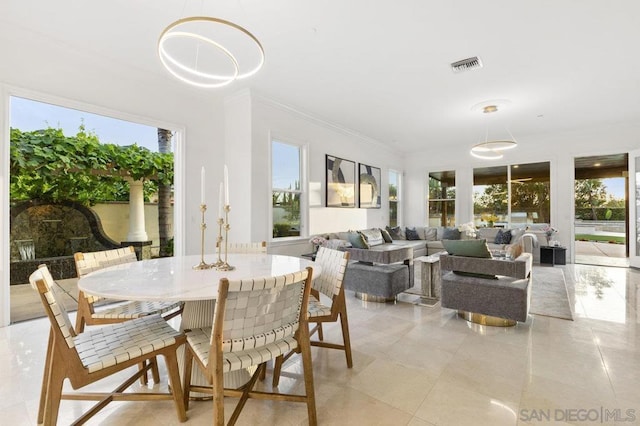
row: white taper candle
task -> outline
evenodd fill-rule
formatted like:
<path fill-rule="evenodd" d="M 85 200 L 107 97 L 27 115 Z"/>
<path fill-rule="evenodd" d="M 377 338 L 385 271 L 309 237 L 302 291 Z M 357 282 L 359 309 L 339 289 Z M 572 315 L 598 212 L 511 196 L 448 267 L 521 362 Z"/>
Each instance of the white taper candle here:
<path fill-rule="evenodd" d="M 205 205 L 205 170 L 204 166 L 202 166 L 201 171 L 201 205 Z"/>
<path fill-rule="evenodd" d="M 228 176 L 228 169 L 226 163 L 224 166 L 224 184 L 225 200 L 224 198 L 225 205 L 229 205 L 229 195 Z"/>
<path fill-rule="evenodd" d="M 223 218 L 223 184 L 224 183 L 220 182 L 219 189 L 219 201 L 218 218 Z"/>

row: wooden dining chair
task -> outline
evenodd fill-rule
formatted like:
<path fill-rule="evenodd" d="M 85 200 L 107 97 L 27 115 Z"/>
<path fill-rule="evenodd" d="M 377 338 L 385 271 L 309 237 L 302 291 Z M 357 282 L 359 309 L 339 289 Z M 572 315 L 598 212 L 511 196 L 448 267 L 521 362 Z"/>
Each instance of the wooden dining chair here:
<path fill-rule="evenodd" d="M 308 310 L 309 322 L 313 327 L 310 332 L 311 337 L 317 333 L 319 339 L 310 341 L 311 346 L 315 346 L 342 350 L 345 352 L 347 367 L 352 368 L 353 364 L 346 305 L 343 281 L 350 253 L 324 247 L 320 247 L 314 262 L 322 268 L 322 273 L 313 281 Z M 343 340 L 341 344 L 325 342 L 322 324 L 328 322 L 339 322 L 340 322 Z M 283 363 L 295 353 L 290 352 L 282 356 L 277 357 L 274 363 L 273 386 L 278 386 Z M 330 307 L 323 304 L 321 300 L 322 294 L 332 301 Z"/>
<path fill-rule="evenodd" d="M 184 368 L 184 384 L 185 408 L 189 403 L 187 395 L 193 391 L 213 394 L 215 425 L 225 425 L 224 400 L 225 396 L 240 398 L 228 424 L 235 424 L 248 398 L 269 399 L 283 401 L 306 402 L 310 425 L 317 424 L 308 324 L 308 301 L 311 288 L 312 267 L 296 273 L 260 279 L 230 280 L 224 278 L 220 280 L 213 327 L 185 330 L 187 337 Z M 304 395 L 256 391 L 253 389 L 261 373 L 266 367 L 266 362 L 292 350 L 302 353 L 303 375 L 306 390 Z M 224 389 L 223 374 L 251 367 L 258 366 L 248 383 L 239 389 Z M 204 373 L 211 386 L 198 386 L 191 384 L 191 371 L 194 364 Z"/>
<path fill-rule="evenodd" d="M 107 300 L 100 297 L 88 295 L 80 290 L 78 298 L 78 307 L 75 330 L 78 334 L 84 330 L 85 325 L 99 325 L 116 323 L 153 314 L 161 314 L 166 321 L 182 313 L 183 302 L 131 301 L 125 302 L 114 300 L 108 300 L 112 302 L 121 302 L 114 306 L 96 308 L 95 303 Z M 115 265 L 138 261 L 133 246 L 96 252 L 79 252 L 74 254 L 75 263 L 78 277 L 82 277 L 91 272 Z"/>
<path fill-rule="evenodd" d="M 61 400 L 83 400 L 98 401 L 95 405 L 79 417 L 73 424 L 82 424 L 112 401 L 174 400 L 179 421 L 183 423 L 187 419 L 177 360 L 177 349 L 186 341 L 186 336 L 172 328 L 160 315 L 152 315 L 129 321 L 94 328 L 82 333 L 76 333 L 63 304 L 59 300 L 54 281 L 46 265 L 41 265 L 30 275 L 30 284 L 38 293 L 51 324 L 38 413 L 38 424 L 56 425 Z M 168 393 L 124 392 L 155 363 L 158 355 L 164 356 L 169 378 L 170 389 Z M 132 366 L 144 364 L 145 368 L 137 371 L 112 392 L 77 392 L 63 393 L 63 382 L 68 378 L 73 389 L 77 390 Z"/>

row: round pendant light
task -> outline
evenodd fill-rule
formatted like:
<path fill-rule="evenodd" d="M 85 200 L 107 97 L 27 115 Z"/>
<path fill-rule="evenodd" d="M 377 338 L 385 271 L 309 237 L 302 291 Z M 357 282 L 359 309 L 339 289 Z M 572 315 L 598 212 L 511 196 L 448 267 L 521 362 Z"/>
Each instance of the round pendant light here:
<path fill-rule="evenodd" d="M 255 74 L 263 66 L 265 58 L 264 50 L 260 42 L 251 32 L 232 22 L 212 17 L 196 16 L 181 19 L 172 23 L 163 30 L 158 41 L 158 53 L 161 62 L 168 72 L 181 81 L 201 88 L 214 88 L 226 86 L 236 80 L 246 78 Z"/>

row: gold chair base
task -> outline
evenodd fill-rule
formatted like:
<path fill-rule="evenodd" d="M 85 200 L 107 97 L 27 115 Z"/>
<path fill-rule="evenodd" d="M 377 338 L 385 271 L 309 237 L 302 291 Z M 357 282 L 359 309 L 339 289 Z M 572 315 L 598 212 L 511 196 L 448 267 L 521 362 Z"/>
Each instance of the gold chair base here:
<path fill-rule="evenodd" d="M 502 327 L 509 327 L 517 325 L 517 321 L 508 319 L 481 314 L 458 310 L 458 316 L 470 322 L 477 324 L 489 326 Z"/>
<path fill-rule="evenodd" d="M 367 293 L 355 292 L 355 297 L 363 301 L 381 303 L 391 302 L 395 302 L 397 298 L 389 298 L 381 296 L 377 296 L 368 294 Z"/>

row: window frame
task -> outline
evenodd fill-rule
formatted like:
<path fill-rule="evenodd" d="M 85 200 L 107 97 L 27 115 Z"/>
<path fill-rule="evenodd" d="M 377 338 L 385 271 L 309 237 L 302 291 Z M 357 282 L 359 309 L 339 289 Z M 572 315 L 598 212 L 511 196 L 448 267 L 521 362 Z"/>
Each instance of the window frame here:
<path fill-rule="evenodd" d="M 397 182 L 396 193 L 396 199 L 392 201 L 396 203 L 396 226 L 403 227 L 402 214 L 402 184 L 403 172 L 390 168 L 387 173 L 388 177 L 388 190 L 392 182 L 391 175 L 394 174 Z M 388 213 L 388 218 L 387 223 L 391 228 L 391 198 L 390 193 L 388 193 L 387 200 Z"/>
<path fill-rule="evenodd" d="M 295 240 L 304 238 L 308 238 L 308 145 L 294 141 L 288 138 L 275 135 L 270 135 L 268 162 L 269 160 L 269 191 L 268 195 L 269 199 L 269 241 L 276 242 Z M 273 196 L 274 192 L 297 194 L 300 198 L 300 214 L 299 235 L 295 236 L 274 237 Z M 274 181 L 273 159 L 274 151 L 273 147 L 275 142 L 276 143 L 298 148 L 300 189 L 274 188 L 273 179 Z"/>

